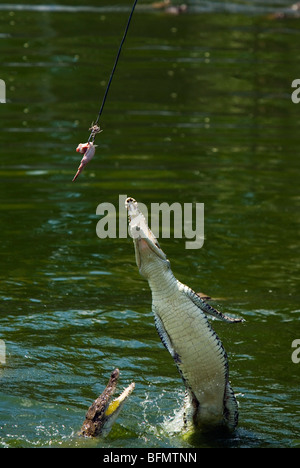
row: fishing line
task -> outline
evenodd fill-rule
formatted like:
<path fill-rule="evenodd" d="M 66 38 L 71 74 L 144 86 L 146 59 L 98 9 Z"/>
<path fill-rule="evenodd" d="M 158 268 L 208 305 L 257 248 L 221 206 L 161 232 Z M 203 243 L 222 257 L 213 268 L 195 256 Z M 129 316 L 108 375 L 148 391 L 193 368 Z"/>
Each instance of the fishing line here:
<path fill-rule="evenodd" d="M 105 105 L 108 94 L 118 63 L 121 53 L 129 28 L 135 8 L 138 1 L 139 0 L 135 0 L 128 20 L 122 40 L 119 47 L 117 55 L 115 61 L 106 90 L 103 99 L 97 118 L 93 125 L 91 129 L 92 130 L 90 136 L 88 140 L 89 143 L 91 139 L 95 140 L 96 134 L 100 132 L 100 128 L 95 134 L 95 129 L 97 129 L 97 126 Z"/>
<path fill-rule="evenodd" d="M 98 115 L 96 119 L 95 123 L 93 123 L 90 129 L 91 131 L 88 141 L 85 143 L 80 143 L 75 151 L 82 154 L 83 156 L 77 171 L 72 181 L 74 182 L 78 177 L 85 167 L 91 160 L 94 157 L 96 148 L 97 145 L 93 145 L 97 134 L 101 133 L 102 131 L 98 123 L 104 108 L 106 101 L 113 77 L 115 73 L 122 49 L 124 43 L 127 35 L 133 14 L 138 0 L 135 0 L 127 23 L 123 37 L 121 41 L 115 61 L 109 80 Z"/>

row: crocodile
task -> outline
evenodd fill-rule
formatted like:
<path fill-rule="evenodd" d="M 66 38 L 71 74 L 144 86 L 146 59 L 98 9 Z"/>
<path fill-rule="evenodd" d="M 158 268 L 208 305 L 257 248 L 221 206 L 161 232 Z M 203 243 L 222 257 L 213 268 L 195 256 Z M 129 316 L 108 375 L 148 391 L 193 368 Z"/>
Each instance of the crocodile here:
<path fill-rule="evenodd" d="M 88 410 L 83 424 L 79 433 L 80 436 L 87 437 L 106 437 L 109 433 L 121 410 L 126 400 L 135 388 L 134 381 L 120 394 L 120 396 L 111 401 L 112 396 L 116 389 L 120 374 L 120 370 L 116 368 L 111 374 L 108 384 L 102 393 L 92 404 Z"/>
<path fill-rule="evenodd" d="M 238 404 L 233 390 L 229 381 L 229 370 L 228 357 L 221 341 L 208 320 L 207 315 L 232 323 L 237 323 L 245 320 L 229 317 L 215 309 L 190 288 L 176 279 L 171 269 L 170 263 L 154 235 L 151 231 L 135 199 L 128 197 L 125 203 L 128 213 L 129 231 L 134 243 L 136 261 L 140 274 L 148 281 L 152 294 L 152 309 L 157 330 L 162 342 L 173 358 L 185 385 L 191 423 L 193 427 L 208 431 L 223 427 L 233 432 L 238 423 Z"/>

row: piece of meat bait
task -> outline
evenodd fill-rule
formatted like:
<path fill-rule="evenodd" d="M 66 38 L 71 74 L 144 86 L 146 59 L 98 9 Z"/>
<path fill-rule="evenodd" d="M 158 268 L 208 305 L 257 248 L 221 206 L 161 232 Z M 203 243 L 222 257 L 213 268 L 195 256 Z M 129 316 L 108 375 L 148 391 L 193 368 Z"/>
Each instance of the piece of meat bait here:
<path fill-rule="evenodd" d="M 95 145 L 91 142 L 86 142 L 88 143 L 80 143 L 76 149 L 76 152 L 80 153 L 84 155 L 82 159 L 76 174 L 73 179 L 73 183 L 77 178 L 84 168 L 91 160 L 94 157 L 96 148 L 97 145 Z"/>

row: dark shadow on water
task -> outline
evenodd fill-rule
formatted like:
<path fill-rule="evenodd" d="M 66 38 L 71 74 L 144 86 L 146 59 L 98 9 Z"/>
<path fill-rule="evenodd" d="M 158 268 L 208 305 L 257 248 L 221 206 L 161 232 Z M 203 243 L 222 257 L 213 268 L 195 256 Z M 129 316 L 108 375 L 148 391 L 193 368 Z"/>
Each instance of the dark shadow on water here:
<path fill-rule="evenodd" d="M 252 431 L 241 428 L 236 429 L 233 433 L 223 428 L 219 428 L 206 433 L 196 431 L 190 435 L 187 440 L 190 445 L 194 447 L 209 448 L 266 448 L 272 446 L 270 442 L 263 439 Z"/>

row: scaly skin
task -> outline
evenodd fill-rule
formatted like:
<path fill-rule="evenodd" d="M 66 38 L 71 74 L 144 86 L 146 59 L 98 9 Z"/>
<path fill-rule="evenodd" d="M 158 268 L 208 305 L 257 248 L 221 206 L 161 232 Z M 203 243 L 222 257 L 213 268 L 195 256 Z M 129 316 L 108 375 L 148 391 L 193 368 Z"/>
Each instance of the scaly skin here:
<path fill-rule="evenodd" d="M 229 318 L 205 303 L 196 293 L 176 279 L 171 270 L 169 261 L 148 226 L 134 199 L 129 198 L 126 202 L 130 224 L 130 231 L 134 241 L 136 260 L 141 275 L 147 279 L 152 293 L 152 309 L 154 314 L 156 327 L 163 343 L 172 356 L 187 388 L 190 401 L 193 407 L 193 424 L 206 430 L 220 426 L 224 426 L 231 430 L 235 429 L 238 421 L 238 412 L 236 400 L 228 379 L 228 359 L 222 343 L 212 328 L 207 318 L 206 312 L 228 322 L 239 322 L 243 320 Z"/>

